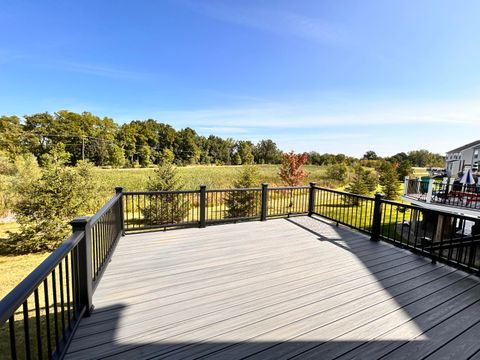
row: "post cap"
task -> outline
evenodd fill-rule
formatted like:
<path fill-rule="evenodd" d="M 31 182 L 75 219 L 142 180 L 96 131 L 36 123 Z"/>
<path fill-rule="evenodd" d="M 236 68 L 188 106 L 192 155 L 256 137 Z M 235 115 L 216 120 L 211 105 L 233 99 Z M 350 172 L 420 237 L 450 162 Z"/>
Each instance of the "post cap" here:
<path fill-rule="evenodd" d="M 268 183 L 262 183 L 262 187 L 267 187 L 268 185 Z"/>
<path fill-rule="evenodd" d="M 384 197 L 385 195 L 382 193 L 377 193 L 376 192 L 375 197 L 380 198 Z"/>
<path fill-rule="evenodd" d="M 310 182 L 310 186 L 312 187 L 316 185 L 318 183 L 314 182 Z"/>
<path fill-rule="evenodd" d="M 70 222 L 70 224 L 74 230 L 77 229 L 84 229 L 89 219 L 89 217 L 88 216 L 85 216 L 81 217 L 77 217 Z"/>
<path fill-rule="evenodd" d="M 200 185 L 201 190 L 202 189 L 205 189 L 206 187 L 206 185 Z"/>
<path fill-rule="evenodd" d="M 119 186 L 118 186 L 114 188 L 116 189 L 115 190 L 117 194 L 120 193 L 124 192 L 123 191 L 123 187 Z"/>

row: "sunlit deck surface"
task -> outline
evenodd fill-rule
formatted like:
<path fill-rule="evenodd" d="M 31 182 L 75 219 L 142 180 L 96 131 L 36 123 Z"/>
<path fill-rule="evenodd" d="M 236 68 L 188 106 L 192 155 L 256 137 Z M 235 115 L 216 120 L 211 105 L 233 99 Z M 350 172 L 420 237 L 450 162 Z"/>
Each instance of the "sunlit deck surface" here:
<path fill-rule="evenodd" d="M 433 265 L 429 260 L 382 242 L 376 243 L 359 233 L 308 217 L 293 218 L 225 225 L 131 235 L 122 238 L 94 296 L 95 309 L 91 317 L 82 320 L 68 351 L 66 359 L 198 359 L 272 359 L 295 358 L 307 359 L 356 358 L 455 359 L 480 358 L 480 283 L 479 278 L 440 264 Z"/>

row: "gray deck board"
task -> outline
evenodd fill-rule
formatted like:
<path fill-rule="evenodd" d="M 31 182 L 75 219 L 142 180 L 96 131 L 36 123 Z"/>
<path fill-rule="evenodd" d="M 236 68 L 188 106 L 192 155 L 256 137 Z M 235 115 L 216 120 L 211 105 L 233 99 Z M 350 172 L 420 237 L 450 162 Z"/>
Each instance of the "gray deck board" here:
<path fill-rule="evenodd" d="M 66 359 L 196 359 L 278 359 L 301 358 L 309 359 L 400 358 L 466 358 L 480 351 L 480 344 L 474 341 L 480 337 L 480 281 L 476 277 L 440 264 L 433 265 L 427 259 L 384 243 L 372 242 L 364 235 L 310 217 L 274 220 L 132 235 L 122 238 L 94 296 L 95 309 L 91 317 L 82 320 L 67 353 Z"/>

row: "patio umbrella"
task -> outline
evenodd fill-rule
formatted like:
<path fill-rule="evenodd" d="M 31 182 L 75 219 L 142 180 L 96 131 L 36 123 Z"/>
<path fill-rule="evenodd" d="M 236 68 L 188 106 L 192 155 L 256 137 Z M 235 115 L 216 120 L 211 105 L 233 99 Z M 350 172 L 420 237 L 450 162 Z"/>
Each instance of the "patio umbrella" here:
<path fill-rule="evenodd" d="M 469 168 L 465 174 L 463 176 L 460 181 L 461 184 L 470 185 L 475 184 L 475 181 L 473 177 L 471 169 Z"/>

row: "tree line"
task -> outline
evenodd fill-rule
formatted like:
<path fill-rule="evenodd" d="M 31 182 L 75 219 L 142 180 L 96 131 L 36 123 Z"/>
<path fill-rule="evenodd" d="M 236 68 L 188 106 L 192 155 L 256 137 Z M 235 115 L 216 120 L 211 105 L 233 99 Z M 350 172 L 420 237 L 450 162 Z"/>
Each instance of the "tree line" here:
<path fill-rule="evenodd" d="M 20 155 L 28 153 L 33 154 L 42 166 L 53 151 L 66 153 L 67 165 L 75 166 L 80 160 L 87 160 L 97 166 L 130 167 L 143 167 L 169 162 L 179 165 L 202 164 L 230 165 L 253 164 L 278 164 L 282 162 L 282 152 L 272 139 L 264 139 L 255 144 L 248 140 L 236 140 L 213 135 L 207 136 L 200 135 L 193 129 L 189 127 L 177 130 L 170 125 L 152 119 L 136 120 L 120 125 L 110 118 L 106 117 L 101 118 L 88 112 L 78 113 L 62 110 L 51 114 L 47 112 L 22 116 L 0 116 L 0 149 L 13 159 Z M 426 150 L 419 150 L 406 153 L 399 153 L 385 160 L 400 163 L 407 162 L 411 166 L 443 166 L 443 155 L 434 154 Z M 313 151 L 306 154 L 306 164 L 327 165 L 337 164 L 354 165 L 359 159 L 342 154 L 323 154 Z M 374 151 L 368 151 L 361 160 L 368 166 L 382 159 L 376 155 Z"/>

